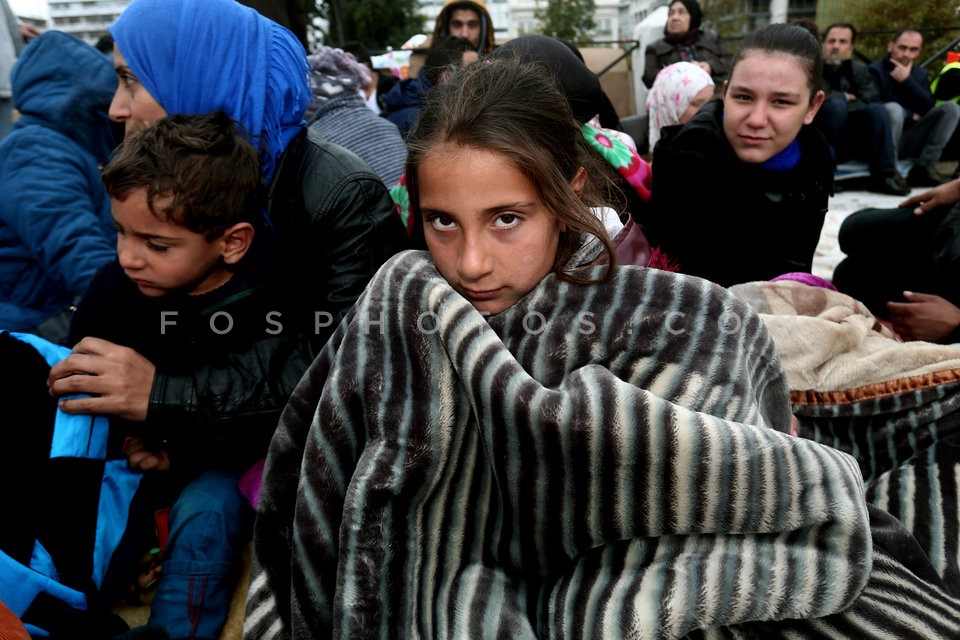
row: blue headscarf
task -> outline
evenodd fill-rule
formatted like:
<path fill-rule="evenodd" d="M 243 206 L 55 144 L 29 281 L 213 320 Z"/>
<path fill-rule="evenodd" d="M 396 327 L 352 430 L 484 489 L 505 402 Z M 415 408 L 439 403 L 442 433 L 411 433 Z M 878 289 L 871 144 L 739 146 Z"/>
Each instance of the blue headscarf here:
<path fill-rule="evenodd" d="M 220 109 L 244 126 L 255 145 L 260 149 L 264 176 L 269 181 L 280 155 L 300 129 L 311 96 L 306 52 L 297 38 L 287 29 L 234 0 L 134 0 L 109 29 L 119 50 L 131 71 L 168 114 L 204 114 Z"/>

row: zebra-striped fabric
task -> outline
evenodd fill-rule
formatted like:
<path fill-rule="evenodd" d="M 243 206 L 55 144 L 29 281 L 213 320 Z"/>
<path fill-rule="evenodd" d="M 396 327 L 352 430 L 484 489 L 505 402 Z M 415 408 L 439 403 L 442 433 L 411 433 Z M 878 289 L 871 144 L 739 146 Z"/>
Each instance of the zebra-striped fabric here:
<path fill-rule="evenodd" d="M 260 498 L 245 626 L 246 638 L 602 638 L 765 637 L 780 624 L 795 630 L 793 637 L 891 637 L 859 633 L 861 620 L 871 624 L 899 599 L 912 604 L 912 592 L 890 596 L 885 580 L 905 585 L 903 564 L 874 545 L 860 471 L 851 455 L 787 433 L 791 419 L 785 378 L 769 333 L 749 305 L 705 280 L 650 269 L 620 267 L 606 284 L 570 285 L 549 276 L 513 307 L 487 318 L 449 287 L 424 252 L 406 252 L 385 264 L 294 392 L 270 446 Z M 941 606 L 943 620 L 956 620 L 956 604 L 938 592 L 915 597 L 918 607 L 897 607 L 897 615 L 911 623 L 926 620 L 924 606 Z"/>
<path fill-rule="evenodd" d="M 951 594 L 960 595 L 960 413 L 960 346 L 899 341 L 859 302 L 843 294 L 794 282 L 757 282 L 731 287 L 731 291 L 755 307 L 774 338 L 790 383 L 793 412 L 798 417 L 800 435 L 852 454 L 861 467 L 868 501 L 899 520 L 911 535 L 902 542 L 908 547 L 919 545 L 926 568 L 933 570 Z"/>

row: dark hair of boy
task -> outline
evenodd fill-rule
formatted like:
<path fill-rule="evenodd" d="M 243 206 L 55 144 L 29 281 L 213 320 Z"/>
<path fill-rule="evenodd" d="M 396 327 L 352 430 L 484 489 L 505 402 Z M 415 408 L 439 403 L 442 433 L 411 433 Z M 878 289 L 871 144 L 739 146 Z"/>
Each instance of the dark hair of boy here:
<path fill-rule="evenodd" d="M 208 115 L 170 115 L 130 137 L 117 149 L 102 174 L 102 179 L 111 198 L 123 201 L 136 189 L 146 189 L 146 199 L 152 213 L 158 217 L 175 223 L 195 233 L 203 233 L 208 241 L 218 238 L 228 227 L 240 222 L 249 222 L 256 226 L 262 218 L 264 191 L 257 152 L 247 140 L 240 124 L 232 120 L 221 110 Z"/>

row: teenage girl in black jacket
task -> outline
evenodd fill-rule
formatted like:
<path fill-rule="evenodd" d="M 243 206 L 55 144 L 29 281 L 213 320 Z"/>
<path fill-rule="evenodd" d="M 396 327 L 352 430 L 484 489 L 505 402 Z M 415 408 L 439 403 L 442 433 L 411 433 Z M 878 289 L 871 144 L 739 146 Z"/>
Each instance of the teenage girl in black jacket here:
<path fill-rule="evenodd" d="M 781 25 L 745 39 L 735 59 L 730 81 L 724 84 L 722 98 L 707 104 L 687 124 L 666 128 L 653 153 L 653 212 L 642 222 L 652 244 L 659 244 L 680 266 L 681 272 L 700 276 L 726 286 L 753 280 L 766 280 L 788 272 L 810 272 L 833 187 L 832 163 L 826 139 L 809 125 L 824 99 L 820 84 L 822 57 L 820 46 L 809 33 L 794 25 Z"/>

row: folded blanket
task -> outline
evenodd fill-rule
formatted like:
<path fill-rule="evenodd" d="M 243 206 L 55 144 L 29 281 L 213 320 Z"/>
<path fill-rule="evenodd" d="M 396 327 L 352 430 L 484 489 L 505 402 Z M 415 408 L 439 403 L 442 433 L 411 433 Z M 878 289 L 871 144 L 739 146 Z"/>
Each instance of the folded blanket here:
<path fill-rule="evenodd" d="M 948 346 L 922 342 L 900 342 L 862 303 L 843 293 L 792 281 L 746 283 L 730 287 L 733 293 L 748 302 L 760 313 L 776 344 L 785 368 L 791 391 L 802 391 L 819 395 L 821 401 L 831 403 L 887 395 L 892 391 L 906 391 L 909 387 L 957 376 L 960 366 L 960 346 Z"/>
<path fill-rule="evenodd" d="M 874 541 L 906 536 L 894 519 L 884 529 L 868 511 L 858 466 L 849 454 L 791 435 L 786 381 L 770 335 L 749 305 L 705 280 L 639 267 L 618 268 L 606 284 L 578 287 L 549 276 L 510 310 L 486 318 L 449 286 L 423 252 L 406 252 L 384 265 L 294 392 L 271 444 L 260 497 L 245 632 L 249 638 L 534 638 L 770 637 L 771 629 L 791 628 L 798 637 L 895 638 L 869 629 L 928 628 L 930 638 L 946 629 L 960 632 L 960 610 L 930 575 L 910 571 L 903 550 L 874 549 Z M 913 582 L 916 591 L 895 596 L 919 606 L 891 617 L 890 589 Z M 939 606 L 935 621 L 926 608 Z"/>

